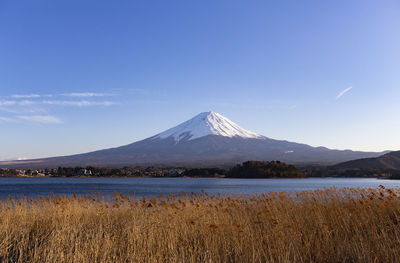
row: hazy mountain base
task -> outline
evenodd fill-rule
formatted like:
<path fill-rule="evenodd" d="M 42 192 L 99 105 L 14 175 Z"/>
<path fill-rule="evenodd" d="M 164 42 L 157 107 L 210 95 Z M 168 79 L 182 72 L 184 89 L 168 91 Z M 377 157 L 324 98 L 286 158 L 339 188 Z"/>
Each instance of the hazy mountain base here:
<path fill-rule="evenodd" d="M 82 166 L 80 167 L 90 166 L 105 167 L 110 166 L 115 167 L 134 166 L 138 165 L 145 166 L 173 166 L 212 167 L 229 168 L 236 164 L 249 160 L 267 161 L 278 160 L 291 164 L 303 164 L 308 163 L 329 165 L 360 158 L 375 157 L 383 153 L 332 150 L 322 147 L 312 147 L 307 145 L 265 138 L 259 139 L 209 135 L 198 139 L 176 142 L 172 137 L 164 139 L 158 139 L 154 137 L 125 146 L 83 154 L 62 157 L 10 162 L 0 162 L 0 167 L 7 168 L 56 168 L 60 166 L 67 167 Z"/>

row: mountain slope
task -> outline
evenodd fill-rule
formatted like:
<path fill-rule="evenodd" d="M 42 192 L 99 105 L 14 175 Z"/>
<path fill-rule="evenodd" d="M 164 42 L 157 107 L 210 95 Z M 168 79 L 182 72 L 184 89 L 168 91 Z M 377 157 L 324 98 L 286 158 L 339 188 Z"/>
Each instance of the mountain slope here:
<path fill-rule="evenodd" d="M 400 170 L 400 151 L 394 151 L 396 152 L 391 152 L 375 158 L 367 158 L 354 160 L 341 163 L 338 164 L 334 166 L 335 168 L 350 169 L 368 169 L 372 168 L 379 169 L 391 169 Z"/>
<path fill-rule="evenodd" d="M 322 147 L 313 147 L 303 144 L 271 139 L 242 128 L 228 119 L 217 113 L 211 112 L 204 112 L 181 124 L 147 139 L 116 148 L 69 156 L 22 161 L 0 163 L 0 167 L 46 167 L 69 166 L 85 166 L 89 165 L 100 166 L 164 165 L 227 166 L 248 160 L 279 160 L 293 164 L 304 163 L 311 163 L 332 164 L 361 158 L 376 157 L 381 153 L 375 153 L 332 150 Z"/>

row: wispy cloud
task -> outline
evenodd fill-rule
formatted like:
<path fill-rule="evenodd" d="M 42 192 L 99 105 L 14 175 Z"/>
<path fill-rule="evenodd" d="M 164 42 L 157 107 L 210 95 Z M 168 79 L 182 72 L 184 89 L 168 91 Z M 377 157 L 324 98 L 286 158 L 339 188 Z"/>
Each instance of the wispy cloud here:
<path fill-rule="evenodd" d="M 37 104 L 39 103 L 38 101 L 30 100 L 2 100 L 4 101 L 0 101 L 0 106 L 25 106 Z"/>
<path fill-rule="evenodd" d="M 33 100 L 19 100 L 17 101 L 13 100 L 8 100 L 4 101 L 0 101 L 0 107 L 9 106 L 23 106 L 42 105 L 46 105 L 67 106 L 76 106 L 80 107 L 87 106 L 110 106 L 118 104 L 116 102 L 108 101 L 99 101 L 77 100 L 76 101 L 70 100 L 45 100 L 41 101 Z"/>
<path fill-rule="evenodd" d="M 83 92 L 81 93 L 67 93 L 54 95 L 52 94 L 17 94 L 0 97 L 0 112 L 5 112 L 15 116 L 0 117 L 0 123 L 20 122 L 25 121 L 47 124 L 56 124 L 63 123 L 62 120 L 55 116 L 51 115 L 52 108 L 57 107 L 106 107 L 118 104 L 118 102 L 105 100 L 107 96 L 118 96 L 115 94 L 87 92 Z M 53 99 L 53 97 L 58 97 L 58 99 Z"/>
<path fill-rule="evenodd" d="M 115 102 L 107 101 L 89 101 L 85 100 L 77 101 L 51 101 L 47 100 L 42 102 L 43 104 L 61 106 L 75 106 L 79 107 L 92 106 L 111 106 L 116 104 Z"/>
<path fill-rule="evenodd" d="M 58 118 L 54 116 L 50 115 L 19 115 L 21 116 L 16 116 L 20 119 L 28 121 L 40 123 L 47 124 L 59 124 L 63 122 Z"/>
<path fill-rule="evenodd" d="M 7 117 L 0 117 L 0 123 L 3 122 L 15 122 L 15 120 Z"/>
<path fill-rule="evenodd" d="M 15 94 L 10 97 L 15 98 L 39 98 L 42 96 L 38 94 Z"/>
<path fill-rule="evenodd" d="M 343 95 L 350 91 L 353 87 L 351 86 L 343 90 L 336 96 L 336 100 L 340 99 Z"/>
<path fill-rule="evenodd" d="M 97 93 L 87 92 L 83 92 L 81 93 L 65 93 L 61 94 L 62 96 L 73 97 L 100 97 L 115 96 L 115 94 L 103 93 Z"/>
<path fill-rule="evenodd" d="M 42 113 L 46 112 L 46 110 L 42 108 L 38 107 L 16 107 L 18 108 L 12 107 L 0 107 L 0 111 L 17 114 L 37 113 Z"/>
<path fill-rule="evenodd" d="M 13 100 L 3 100 L 1 101 L 0 102 L 0 106 L 12 106 L 17 104 L 17 101 Z"/>
<path fill-rule="evenodd" d="M 23 101 L 18 101 L 17 104 L 21 106 L 28 106 L 38 104 L 38 103 L 37 101 L 27 100 L 21 100 Z"/>

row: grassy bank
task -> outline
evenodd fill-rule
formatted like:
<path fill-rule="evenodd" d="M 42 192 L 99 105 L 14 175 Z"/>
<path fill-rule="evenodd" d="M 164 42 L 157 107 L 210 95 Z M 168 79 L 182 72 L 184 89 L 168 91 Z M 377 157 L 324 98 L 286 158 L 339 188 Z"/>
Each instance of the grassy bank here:
<path fill-rule="evenodd" d="M 152 198 L 139 200 L 132 196 L 115 195 L 112 200 L 101 200 L 88 197 L 65 197 L 41 198 L 33 200 L 9 199 L 0 202 L 0 262 L 7 262 L 400 262 L 400 190 L 378 189 L 374 190 L 348 189 L 341 190 L 329 189 L 321 191 L 297 193 L 291 196 L 285 193 L 223 197 L 212 197 L 205 195 L 186 195 Z"/>

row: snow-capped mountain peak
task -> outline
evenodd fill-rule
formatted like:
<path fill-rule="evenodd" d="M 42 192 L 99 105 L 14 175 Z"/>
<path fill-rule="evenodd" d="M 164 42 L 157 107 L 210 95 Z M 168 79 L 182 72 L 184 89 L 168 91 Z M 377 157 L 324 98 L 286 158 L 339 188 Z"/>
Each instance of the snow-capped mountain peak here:
<path fill-rule="evenodd" d="M 191 140 L 209 135 L 216 135 L 228 137 L 256 138 L 263 138 L 263 136 L 247 130 L 241 127 L 230 120 L 219 114 L 215 112 L 209 111 L 211 112 L 204 112 L 197 115 L 191 119 L 179 125 L 165 131 L 155 136 L 154 139 L 164 139 L 169 137 L 173 137 L 177 143 L 182 140 Z"/>

